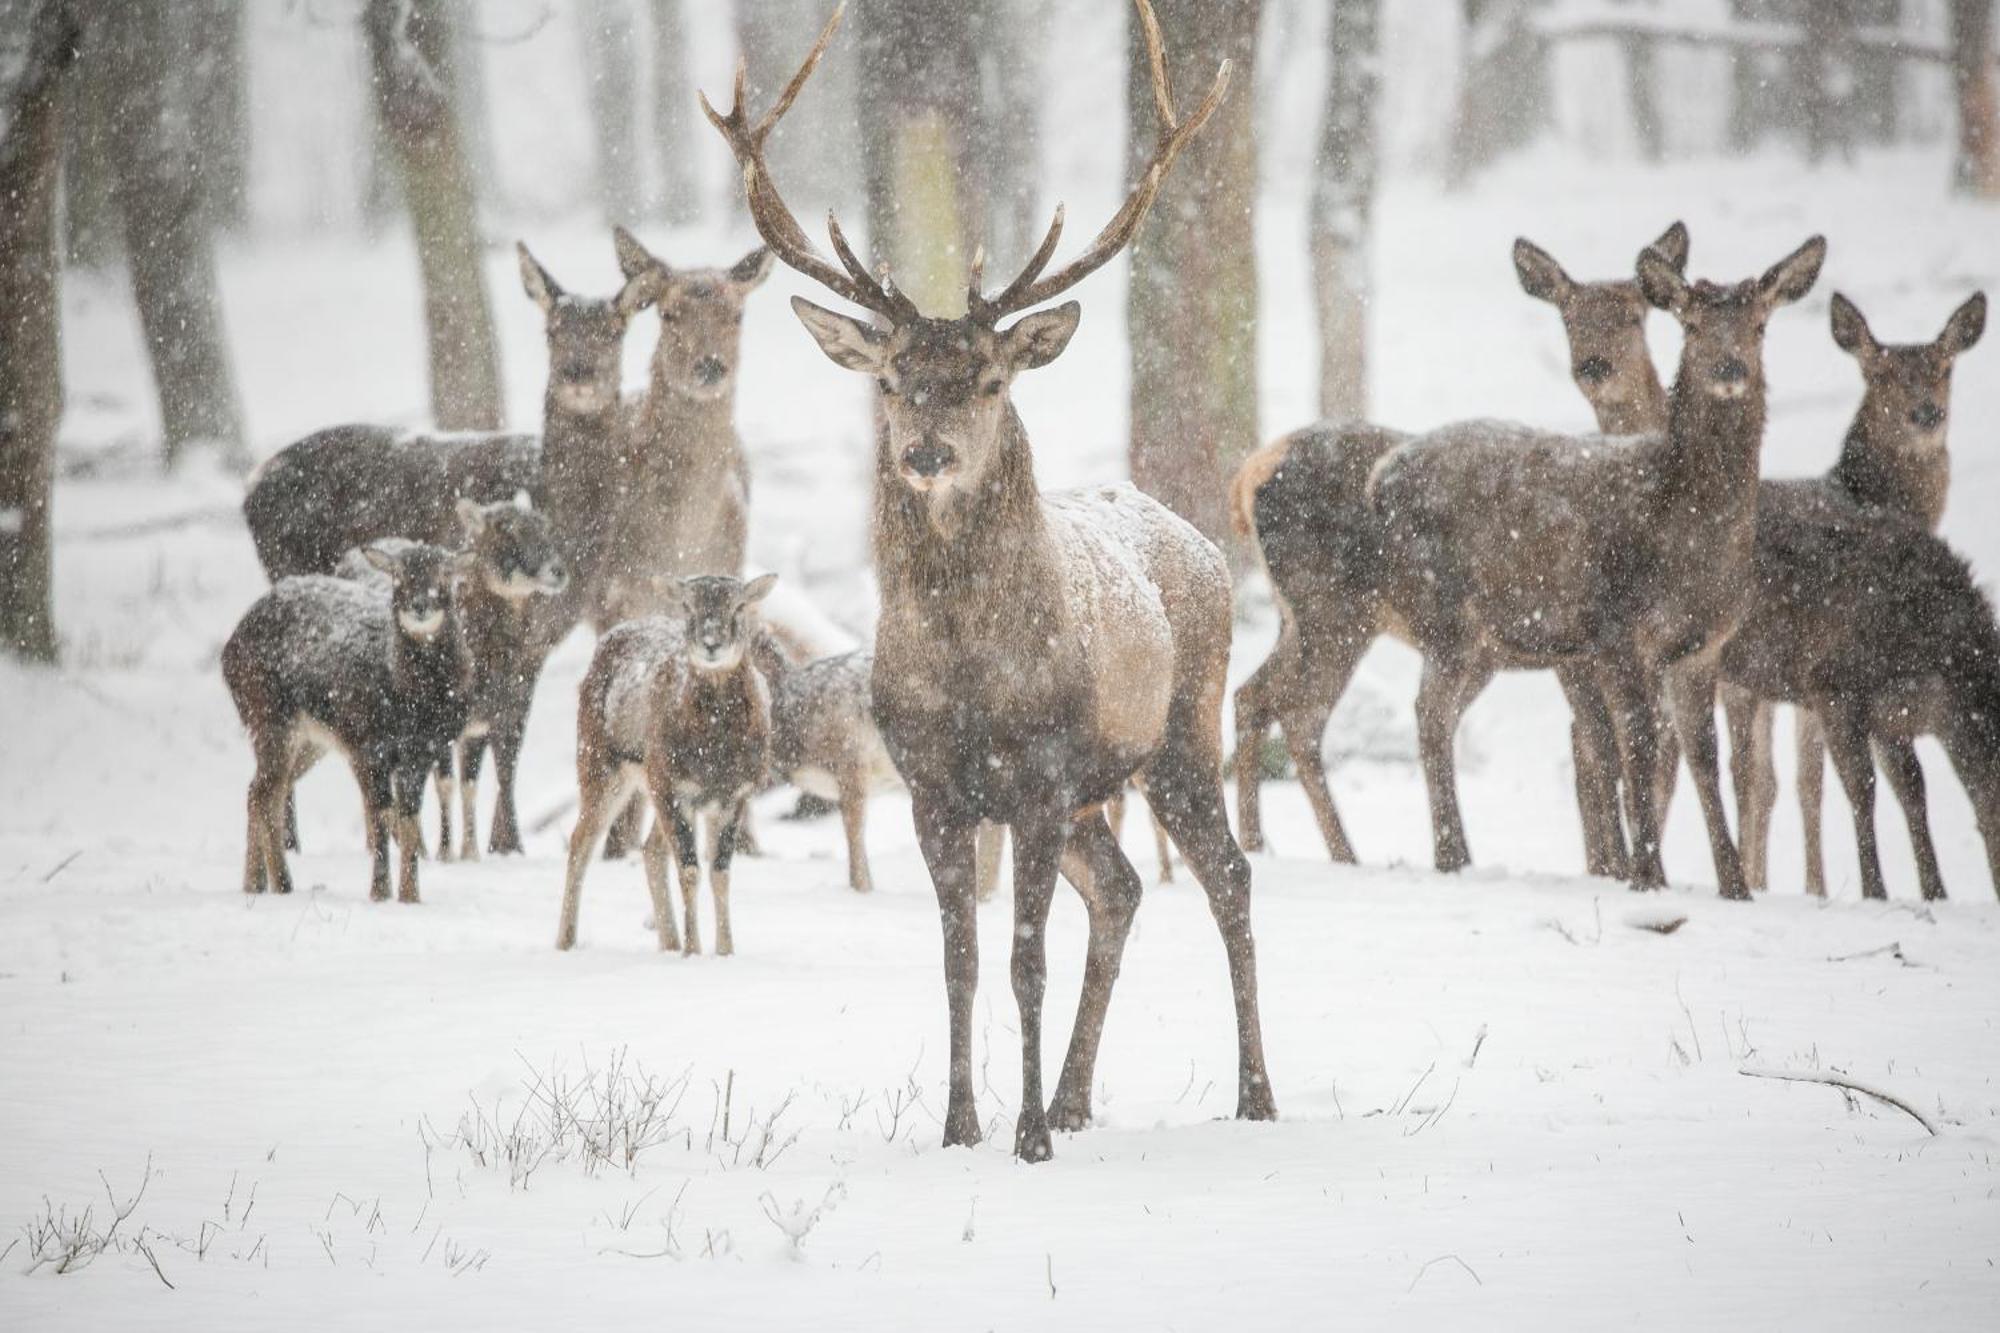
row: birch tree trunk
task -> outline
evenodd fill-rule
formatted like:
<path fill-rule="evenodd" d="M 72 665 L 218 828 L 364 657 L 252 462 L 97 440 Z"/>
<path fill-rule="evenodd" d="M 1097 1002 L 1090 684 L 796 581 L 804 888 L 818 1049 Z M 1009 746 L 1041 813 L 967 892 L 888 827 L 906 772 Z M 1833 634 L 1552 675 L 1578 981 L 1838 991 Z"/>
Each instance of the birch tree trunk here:
<path fill-rule="evenodd" d="M 0 251 L 0 652 L 31 661 L 53 662 L 57 655 L 51 591 L 50 503 L 55 434 L 62 410 L 59 345 L 58 256 L 55 219 L 63 74 L 76 60 L 82 28 L 68 0 L 0 0 L 0 68 L 20 71 L 10 86 L 0 86 Z"/>
<path fill-rule="evenodd" d="M 1221 59 L 1233 61 L 1231 91 L 1203 131 L 1185 148 L 1133 243 L 1127 308 L 1130 351 L 1130 468 L 1133 481 L 1221 544 L 1230 541 L 1224 498 L 1225 477 L 1257 444 L 1256 346 L 1257 290 L 1253 221 L 1257 174 L 1253 95 L 1259 2 L 1216 4 L 1209 0 L 1154 0 L 1176 94 L 1187 103 L 1208 86 Z M 1128 124 L 1134 170 L 1149 155 L 1157 122 L 1143 45 L 1135 23 L 1128 34 Z"/>
<path fill-rule="evenodd" d="M 433 418 L 442 429 L 498 429 L 503 422 L 497 350 L 482 272 L 475 195 L 457 121 L 448 0 L 369 0 L 364 16 L 371 56 L 374 101 L 381 138 L 393 151 L 414 229 L 424 295 Z"/>
<path fill-rule="evenodd" d="M 1368 312 L 1371 295 L 1372 220 L 1377 169 L 1375 111 L 1379 82 L 1378 0 L 1333 0 L 1328 27 L 1329 66 L 1311 210 L 1310 245 L 1320 337 L 1320 413 L 1323 418 L 1363 418 L 1368 412 L 1366 395 Z"/>

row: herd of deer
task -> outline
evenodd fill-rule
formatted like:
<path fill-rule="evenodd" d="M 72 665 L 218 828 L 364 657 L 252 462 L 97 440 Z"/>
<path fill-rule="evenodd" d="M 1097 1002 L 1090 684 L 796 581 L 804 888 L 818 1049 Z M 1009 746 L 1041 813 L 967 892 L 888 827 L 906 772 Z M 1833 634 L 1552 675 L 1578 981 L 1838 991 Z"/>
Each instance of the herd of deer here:
<path fill-rule="evenodd" d="M 400 844 L 400 898 L 416 902 L 421 796 L 436 781 L 448 858 L 455 786 L 469 858 L 482 753 L 491 745 L 499 780 L 490 850 L 520 850 L 512 787 L 528 708 L 544 657 L 581 620 L 602 635 L 578 700 L 579 816 L 570 844 L 557 947 L 574 944 L 583 872 L 599 851 L 637 845 L 648 797 L 655 816 L 641 849 L 661 949 L 700 950 L 695 903 L 705 819 L 718 953 L 732 949 L 727 885 L 749 794 L 777 776 L 840 801 L 854 889 L 870 887 L 860 814 L 872 786 L 900 775 L 941 912 L 951 1051 L 946 1144 L 976 1142 L 971 1046 L 978 903 L 996 864 L 983 830 L 1006 825 L 1015 846 L 1011 982 L 1020 1009 L 1024 1080 L 1016 1153 L 1046 1159 L 1052 1131 L 1085 1125 L 1104 1018 L 1142 886 L 1106 815 L 1135 783 L 1206 893 L 1225 944 L 1237 1015 L 1240 1117 L 1275 1115 L 1259 1026 L 1248 863 L 1225 815 L 1221 720 L 1233 617 L 1231 572 L 1217 546 L 1148 496 L 1124 484 L 1042 494 L 1010 384 L 1060 355 L 1080 321 L 1077 302 L 1048 305 L 1128 244 L 1178 154 L 1226 93 L 1227 64 L 1192 114 L 1179 116 L 1148 0 L 1136 0 L 1160 126 L 1129 198 L 1080 256 L 1051 272 L 1063 212 L 1017 277 L 989 294 L 975 258 L 964 316 L 933 318 L 860 260 L 830 218 L 831 262 L 810 243 L 769 174 L 763 148 L 833 38 L 838 10 L 769 112 L 749 119 L 740 69 L 729 113 L 701 104 L 737 159 L 762 248 L 727 270 L 677 271 L 616 231 L 624 287 L 607 301 L 569 294 L 522 248 L 522 281 L 546 319 L 550 372 L 541 434 L 407 435 L 363 425 L 326 430 L 284 449 L 255 478 L 244 509 L 272 587 L 226 644 L 222 669 L 254 744 L 244 888 L 287 892 L 291 786 L 329 748 L 348 758 L 364 795 L 376 898 L 389 896 L 389 842 Z M 1815 237 L 1758 278 L 1726 285 L 1684 278 L 1688 236 L 1678 224 L 1639 256 L 1635 280 L 1581 284 L 1526 240 L 1514 252 L 1522 286 L 1561 311 L 1577 380 L 1605 433 L 1569 436 L 1483 420 L 1412 436 L 1370 425 L 1320 423 L 1249 458 L 1231 483 L 1235 524 L 1258 541 L 1283 615 L 1279 644 L 1235 695 L 1241 843 L 1261 848 L 1256 757 L 1264 731 L 1278 723 L 1334 860 L 1355 858 L 1325 783 L 1321 733 L 1360 655 L 1385 630 L 1423 654 L 1418 735 L 1440 869 L 1469 863 L 1453 768 L 1453 735 L 1464 710 L 1497 670 L 1553 669 L 1571 705 L 1577 794 L 1590 871 L 1663 884 L 1658 828 L 1680 756 L 1692 771 L 1725 897 L 1763 885 L 1771 804 L 1770 705 L 1798 704 L 1811 888 L 1823 893 L 1817 822 L 1822 737 L 1854 807 L 1866 894 L 1884 893 L 1871 822 L 1876 759 L 1909 818 L 1926 897 L 1942 896 L 1913 738 L 1937 735 L 1969 791 L 2000 873 L 2000 633 L 1965 564 L 1932 534 L 1944 499 L 1946 403 L 1953 360 L 1981 335 L 1984 297 L 1967 300 L 1932 344 L 1885 347 L 1846 299 L 1834 297 L 1834 339 L 1860 362 L 1868 388 L 1836 468 L 1820 481 L 1760 482 L 1766 321 L 1814 286 L 1827 246 Z M 875 456 L 872 539 L 882 601 L 874 651 L 819 659 L 759 609 L 774 580 L 741 576 L 749 479 L 731 419 L 742 307 L 777 259 L 874 317 L 857 319 L 795 297 L 792 307 L 831 361 L 875 380 L 881 423 Z M 1053 1098 L 1043 1099 L 1040 1058 L 1046 921 L 1059 874 L 1083 895 L 1090 926 L 1081 1003 Z M 619 354 L 629 321 L 650 306 L 662 320 L 648 388 L 637 404 L 621 398 Z M 1649 307 L 1671 312 L 1685 333 L 1679 373 L 1663 391 L 1643 337 Z M 1713 711 L 1722 690 L 1746 858 L 1724 818 Z M 667 889 L 671 861 L 682 893 L 679 928 Z"/>

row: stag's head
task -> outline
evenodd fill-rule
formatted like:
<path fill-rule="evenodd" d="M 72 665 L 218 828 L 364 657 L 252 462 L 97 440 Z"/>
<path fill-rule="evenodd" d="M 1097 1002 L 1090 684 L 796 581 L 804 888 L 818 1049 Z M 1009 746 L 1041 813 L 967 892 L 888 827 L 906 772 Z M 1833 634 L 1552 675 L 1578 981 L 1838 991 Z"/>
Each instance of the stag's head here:
<path fill-rule="evenodd" d="M 1576 282 L 1551 255 L 1524 237 L 1514 242 L 1513 259 L 1519 281 L 1527 295 L 1554 305 L 1561 317 L 1568 344 L 1573 380 L 1600 415 L 1657 397 L 1657 380 L 1645 336 L 1645 320 L 1651 308 L 1636 279 L 1599 282 Z M 1678 272 L 1684 271 L 1688 253 L 1688 231 L 1677 221 L 1650 245 Z"/>
<path fill-rule="evenodd" d="M 1649 303 L 1674 315 L 1685 332 L 1679 378 L 1684 385 L 1714 399 L 1738 399 L 1763 386 L 1762 350 L 1769 317 L 1776 308 L 1800 300 L 1813 286 L 1825 258 L 1827 241 L 1816 235 L 1757 278 L 1722 285 L 1705 280 L 1690 283 L 1663 255 L 1650 248 L 1640 254 L 1636 267 L 1639 286 Z"/>
<path fill-rule="evenodd" d="M 802 65 L 767 113 L 753 125 L 745 107 L 745 74 L 739 64 L 733 108 L 722 115 L 703 97 L 702 106 L 742 166 L 751 215 L 766 244 L 788 265 L 876 317 L 867 321 L 794 298 L 793 309 L 835 364 L 875 378 L 887 427 L 887 464 L 902 484 L 936 505 L 983 494 L 1012 416 L 1009 391 L 1016 374 L 1051 363 L 1065 349 L 1082 313 L 1075 301 L 1037 310 L 1110 260 L 1128 243 L 1155 198 L 1171 162 L 1218 106 L 1229 81 L 1226 61 L 1204 100 L 1184 121 L 1175 112 L 1158 26 L 1147 0 L 1134 0 L 1148 53 L 1159 128 L 1151 158 L 1126 202 L 1083 253 L 1057 271 L 1045 273 L 1062 234 L 1063 212 L 1059 207 L 1045 237 L 1019 274 L 995 294 L 984 290 L 982 258 L 973 258 L 966 314 L 951 318 L 927 316 L 885 274 L 872 274 L 848 244 L 837 222 L 829 216 L 828 233 L 838 264 L 821 257 L 783 200 L 763 158 L 766 139 L 802 89 L 835 33 L 845 7 L 837 8 Z"/>
<path fill-rule="evenodd" d="M 653 302 L 661 319 L 661 334 L 653 359 L 653 375 L 677 395 L 698 400 L 721 399 L 730 393 L 739 361 L 743 312 L 748 295 L 768 278 L 773 262 L 768 248 L 757 248 L 726 269 L 674 269 L 649 251 L 624 227 L 614 227 L 614 241 L 621 270 L 630 282 L 649 282 L 657 294 Z"/>
<path fill-rule="evenodd" d="M 1943 440 L 1948 420 L 1951 375 L 1956 358 L 1979 341 L 1986 321 L 1986 297 L 1977 292 L 1954 311 L 1937 337 L 1932 342 L 1888 346 L 1877 341 L 1861 311 L 1844 294 L 1834 294 L 1830 316 L 1834 341 L 1860 363 L 1866 386 L 1862 412 L 1887 439 L 1908 441 L 1915 447 L 1934 446 Z"/>
<path fill-rule="evenodd" d="M 597 415 L 616 407 L 620 398 L 622 347 L 630 317 L 657 298 L 660 288 L 653 274 L 629 275 L 620 292 L 608 299 L 584 297 L 565 291 L 521 243 L 516 243 L 524 289 L 544 314 L 549 360 L 549 395 L 562 410 L 579 415 Z"/>

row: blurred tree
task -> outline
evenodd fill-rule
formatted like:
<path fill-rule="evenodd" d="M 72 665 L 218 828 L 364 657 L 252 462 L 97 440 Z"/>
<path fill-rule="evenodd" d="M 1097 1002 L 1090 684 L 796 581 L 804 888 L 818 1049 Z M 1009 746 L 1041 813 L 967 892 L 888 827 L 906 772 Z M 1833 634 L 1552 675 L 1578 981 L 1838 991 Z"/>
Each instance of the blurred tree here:
<path fill-rule="evenodd" d="M 1321 349 L 1319 407 L 1322 418 L 1358 418 L 1366 415 L 1367 333 L 1371 285 L 1372 219 L 1378 164 L 1375 116 L 1379 81 L 1379 0 L 1332 0 L 1328 29 L 1328 74 L 1311 206 L 1310 243 Z"/>
<path fill-rule="evenodd" d="M 1224 478 L 1258 443 L 1256 377 L 1257 277 L 1255 254 L 1256 139 L 1253 131 L 1256 46 L 1261 5 L 1253 0 L 1221 5 L 1208 0 L 1154 0 L 1177 96 L 1185 102 L 1206 90 L 1221 59 L 1233 61 L 1231 91 L 1207 126 L 1185 148 L 1133 243 L 1127 319 L 1130 348 L 1131 479 L 1218 542 L 1228 542 Z M 1130 24 L 1127 97 L 1130 155 L 1135 169 L 1150 156 L 1157 120 L 1143 40 L 1134 21 Z"/>
<path fill-rule="evenodd" d="M 198 142 L 201 71 L 215 67 L 207 48 L 217 35 L 199 10 L 164 0 L 122 0 L 87 11 L 87 60 L 100 64 L 112 94 L 107 139 L 113 175 L 112 194 L 120 213 L 133 290 L 158 395 L 166 461 L 171 466 L 191 443 L 213 442 L 231 465 L 247 465 L 247 453 L 222 317 L 203 170 L 203 146 Z"/>
<path fill-rule="evenodd" d="M 1457 186 L 1508 151 L 1525 144 L 1546 125 L 1548 110 L 1547 46 L 1530 21 L 1536 0 L 1460 0 L 1463 25 L 1462 75 L 1447 168 L 1447 182 Z"/>
<path fill-rule="evenodd" d="M 63 250 L 69 264 L 90 267 L 105 267 L 117 257 L 119 223 L 111 192 L 112 173 L 109 149 L 108 110 L 110 94 L 108 74 L 98 61 L 82 60 L 67 75 L 64 113 L 62 118 L 61 174 Z"/>
<path fill-rule="evenodd" d="M 860 64 L 857 89 L 870 247 L 877 262 L 887 262 L 895 280 L 927 314 L 942 317 L 962 315 L 972 250 L 983 233 L 982 181 L 975 156 L 979 85 L 971 8 L 957 0 L 865 0 L 855 15 Z"/>
<path fill-rule="evenodd" d="M 211 229 L 240 230 L 247 222 L 247 193 L 249 158 L 248 77 L 245 48 L 245 13 L 243 0 L 198 0 L 189 12 L 198 34 L 194 50 L 196 144 L 203 202 Z"/>
<path fill-rule="evenodd" d="M 1636 32 L 1624 36 L 1621 41 L 1627 70 L 1628 99 L 1641 160 L 1651 163 L 1658 163 L 1664 157 L 1664 130 L 1659 108 L 1656 43 L 1645 34 Z M 1625 4 L 1640 3 L 1656 15 L 1656 0 L 1621 0 Z"/>
<path fill-rule="evenodd" d="M 525 27 L 512 34 L 489 35 L 478 26 L 482 14 L 490 18 L 495 8 L 485 0 L 449 0 L 451 86 L 462 155 L 479 187 L 474 193 L 504 211 L 509 205 L 491 131 L 490 100 L 486 75 L 487 45 L 495 41 L 521 41 L 537 32 L 553 11 L 545 9 Z"/>
<path fill-rule="evenodd" d="M 373 96 L 381 139 L 392 148 L 399 168 L 402 191 L 413 222 L 424 293 L 433 418 L 444 429 L 498 429 L 503 419 L 496 341 L 481 269 L 481 248 L 473 183 L 464 153 L 456 111 L 452 31 L 447 0 L 369 0 L 364 15 L 373 72 Z"/>
<path fill-rule="evenodd" d="M 1041 172 L 1040 125 L 1044 83 L 1043 37 L 1048 21 L 1047 0 L 993 0 L 971 8 L 971 44 L 978 66 L 979 98 L 973 133 L 984 220 L 978 239 L 986 246 L 989 270 L 997 273 L 1019 268 L 1040 238 L 1041 217 L 1037 205 Z"/>
<path fill-rule="evenodd" d="M 1993 67 L 1993 0 L 1951 0 L 1952 69 L 1959 108 L 1959 139 L 1954 178 L 1957 189 L 1984 198 L 2000 197 L 2000 106 L 1996 106 L 1996 86 Z"/>
<path fill-rule="evenodd" d="M 868 32 L 881 11 L 911 10 L 906 22 L 921 28 L 940 6 L 937 0 L 855 0 L 851 31 L 857 39 L 837 41 L 823 59 L 807 99 L 817 110 L 788 121 L 769 145 L 768 161 L 802 216 L 831 207 L 844 209 L 859 198 L 853 183 L 863 175 L 865 155 L 858 138 L 872 131 L 864 118 L 869 105 L 858 83 Z M 829 15 L 828 0 L 745 0 L 735 6 L 738 48 L 746 64 L 752 105 L 768 105 L 794 70 Z M 727 194 L 740 217 L 745 207 L 744 190 L 733 183 Z M 922 77 L 923 48 L 916 48 L 914 76 L 897 69 L 891 78 Z M 711 97 L 728 90 L 710 87 Z"/>
<path fill-rule="evenodd" d="M 52 607 L 49 511 L 55 436 L 62 409 L 59 342 L 59 266 L 55 222 L 63 73 L 75 63 L 83 32 L 70 0 L 0 0 L 0 201 L 0 368 L 0 653 L 51 663 L 57 656 Z"/>
<path fill-rule="evenodd" d="M 659 191 L 662 215 L 669 224 L 684 224 L 698 220 L 703 210 L 696 164 L 695 99 L 688 63 L 688 44 L 682 0 L 651 0 L 654 152 L 660 173 Z"/>
<path fill-rule="evenodd" d="M 636 24 L 631 0 L 586 0 L 581 7 L 583 78 L 591 113 L 600 208 L 607 221 L 631 226 L 638 220 L 641 179 L 639 174 Z"/>

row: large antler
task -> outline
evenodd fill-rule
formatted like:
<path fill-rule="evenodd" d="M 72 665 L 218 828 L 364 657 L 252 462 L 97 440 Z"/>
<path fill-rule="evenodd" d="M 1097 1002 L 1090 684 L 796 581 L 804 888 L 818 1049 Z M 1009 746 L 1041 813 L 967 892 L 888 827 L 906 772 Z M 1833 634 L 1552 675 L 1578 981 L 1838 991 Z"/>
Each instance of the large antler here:
<path fill-rule="evenodd" d="M 749 123 L 745 106 L 747 65 L 739 59 L 734 81 L 734 105 L 727 115 L 719 114 L 702 93 L 699 100 L 707 117 L 722 135 L 741 166 L 751 218 L 764 242 L 789 266 L 850 301 L 898 322 L 918 316 L 914 303 L 885 280 L 876 280 L 854 254 L 830 212 L 828 220 L 829 235 L 842 267 L 837 268 L 818 253 L 777 190 L 764 158 L 764 144 L 778 121 L 787 112 L 820 61 L 843 17 L 846 2 L 841 0 L 810 51 L 769 111 L 753 126 Z"/>
<path fill-rule="evenodd" d="M 989 325 L 1010 314 L 1041 304 L 1062 293 L 1105 264 L 1129 243 L 1151 206 L 1174 159 L 1219 106 L 1229 84 L 1232 62 L 1224 60 L 1207 95 L 1185 122 L 1177 121 L 1159 26 L 1148 0 L 1134 0 L 1149 60 L 1152 90 L 1160 123 L 1152 157 L 1127 200 L 1082 254 L 1054 274 L 1039 276 L 1053 254 L 1064 225 L 1064 211 L 1059 204 L 1045 238 L 1019 274 L 1001 292 L 990 298 L 981 293 L 981 256 L 974 259 L 968 302 L 970 314 Z"/>

